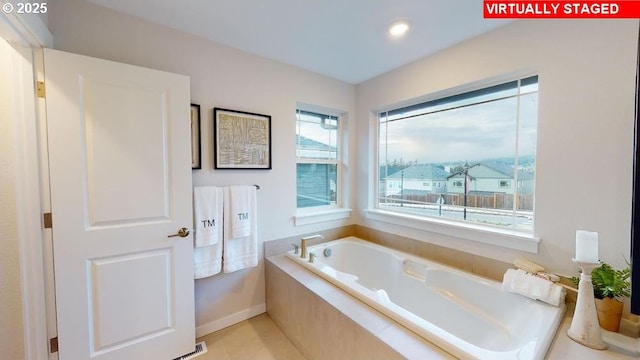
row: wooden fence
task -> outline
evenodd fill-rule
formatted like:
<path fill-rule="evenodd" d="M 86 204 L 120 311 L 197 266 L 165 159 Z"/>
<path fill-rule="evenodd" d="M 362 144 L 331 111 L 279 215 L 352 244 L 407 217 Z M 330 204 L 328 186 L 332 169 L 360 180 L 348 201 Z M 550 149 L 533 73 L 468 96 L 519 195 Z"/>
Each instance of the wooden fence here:
<path fill-rule="evenodd" d="M 436 194 L 430 193 L 421 195 L 403 195 L 405 196 L 395 195 L 386 197 L 386 203 L 404 203 L 432 205 L 437 205 L 441 195 L 445 205 L 464 206 L 464 194 Z M 467 207 L 509 210 L 513 209 L 514 196 L 512 194 L 494 193 L 492 194 L 467 194 Z M 533 210 L 533 195 L 523 195 L 519 194 L 516 198 L 517 204 L 516 210 Z"/>

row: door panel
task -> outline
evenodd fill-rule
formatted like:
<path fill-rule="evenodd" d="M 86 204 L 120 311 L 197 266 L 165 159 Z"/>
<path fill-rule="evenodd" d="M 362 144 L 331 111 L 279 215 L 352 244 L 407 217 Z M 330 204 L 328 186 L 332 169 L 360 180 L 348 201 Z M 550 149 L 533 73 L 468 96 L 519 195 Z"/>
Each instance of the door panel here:
<path fill-rule="evenodd" d="M 86 128 L 87 187 L 89 226 L 120 225 L 124 222 L 157 221 L 166 221 L 169 217 L 169 183 L 168 171 L 170 158 L 166 156 L 169 150 L 169 112 L 167 98 L 167 89 L 140 89 L 133 87 L 116 86 L 97 79 L 89 79 L 81 78 L 80 95 L 83 101 L 82 121 Z M 155 122 L 151 127 L 135 115 L 143 114 Z M 115 197 L 120 201 L 111 201 Z M 110 174 L 121 174 L 115 177 Z"/>
<path fill-rule="evenodd" d="M 171 329 L 174 322 L 170 304 L 174 301 L 173 297 L 171 273 L 171 261 L 172 255 L 170 249 L 162 249 L 157 251 L 148 251 L 143 253 L 122 255 L 101 259 L 90 260 L 89 294 L 93 299 L 89 313 L 94 315 L 93 319 L 89 319 L 91 338 L 95 351 L 102 352 L 110 351 L 112 348 L 143 341 L 148 338 L 161 335 Z M 117 293 L 111 293 L 111 289 L 118 289 Z M 125 322 L 127 327 L 120 327 Z M 131 323 L 129 319 L 137 319 Z"/>
<path fill-rule="evenodd" d="M 192 235 L 171 237 L 178 229 L 192 225 L 189 110 L 189 79 L 184 76 L 46 49 L 45 58 L 46 99 L 53 224 L 54 259 L 60 359 L 171 359 L 193 351 L 195 343 L 193 274 L 192 265 Z"/>

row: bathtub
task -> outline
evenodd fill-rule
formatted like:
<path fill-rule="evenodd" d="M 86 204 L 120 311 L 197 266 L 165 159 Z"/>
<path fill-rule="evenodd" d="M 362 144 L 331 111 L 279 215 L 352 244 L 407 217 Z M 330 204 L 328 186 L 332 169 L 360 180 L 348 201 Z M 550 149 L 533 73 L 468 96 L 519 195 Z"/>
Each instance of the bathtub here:
<path fill-rule="evenodd" d="M 503 292 L 500 283 L 353 237 L 349 237 L 308 247 L 308 252 L 316 255 L 313 264 L 290 251 L 286 254 L 289 258 L 322 277 L 458 358 L 490 359 L 543 359 L 564 314 L 564 306 L 556 307 L 515 294 Z"/>

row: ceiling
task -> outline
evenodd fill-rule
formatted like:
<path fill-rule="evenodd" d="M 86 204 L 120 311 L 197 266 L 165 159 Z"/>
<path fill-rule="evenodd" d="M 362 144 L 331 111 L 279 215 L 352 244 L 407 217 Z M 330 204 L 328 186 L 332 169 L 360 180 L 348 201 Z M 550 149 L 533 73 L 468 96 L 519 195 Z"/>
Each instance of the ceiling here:
<path fill-rule="evenodd" d="M 483 18 L 482 0 L 224 0 L 87 0 L 99 5 L 140 18 L 202 37 L 241 50 L 302 68 L 353 84 L 359 83 L 465 40 L 503 25 L 510 21 Z M 409 20 L 412 29 L 401 39 L 392 39 L 387 30 L 390 24 L 399 19 Z"/>

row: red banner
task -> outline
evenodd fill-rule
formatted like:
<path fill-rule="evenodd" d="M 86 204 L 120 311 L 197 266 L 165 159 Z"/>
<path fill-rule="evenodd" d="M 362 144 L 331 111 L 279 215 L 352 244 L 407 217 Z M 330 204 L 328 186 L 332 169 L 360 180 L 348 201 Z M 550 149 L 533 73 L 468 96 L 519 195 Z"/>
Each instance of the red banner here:
<path fill-rule="evenodd" d="M 640 18 L 640 1 L 526 1 L 484 0 L 484 18 L 598 18 Z"/>

